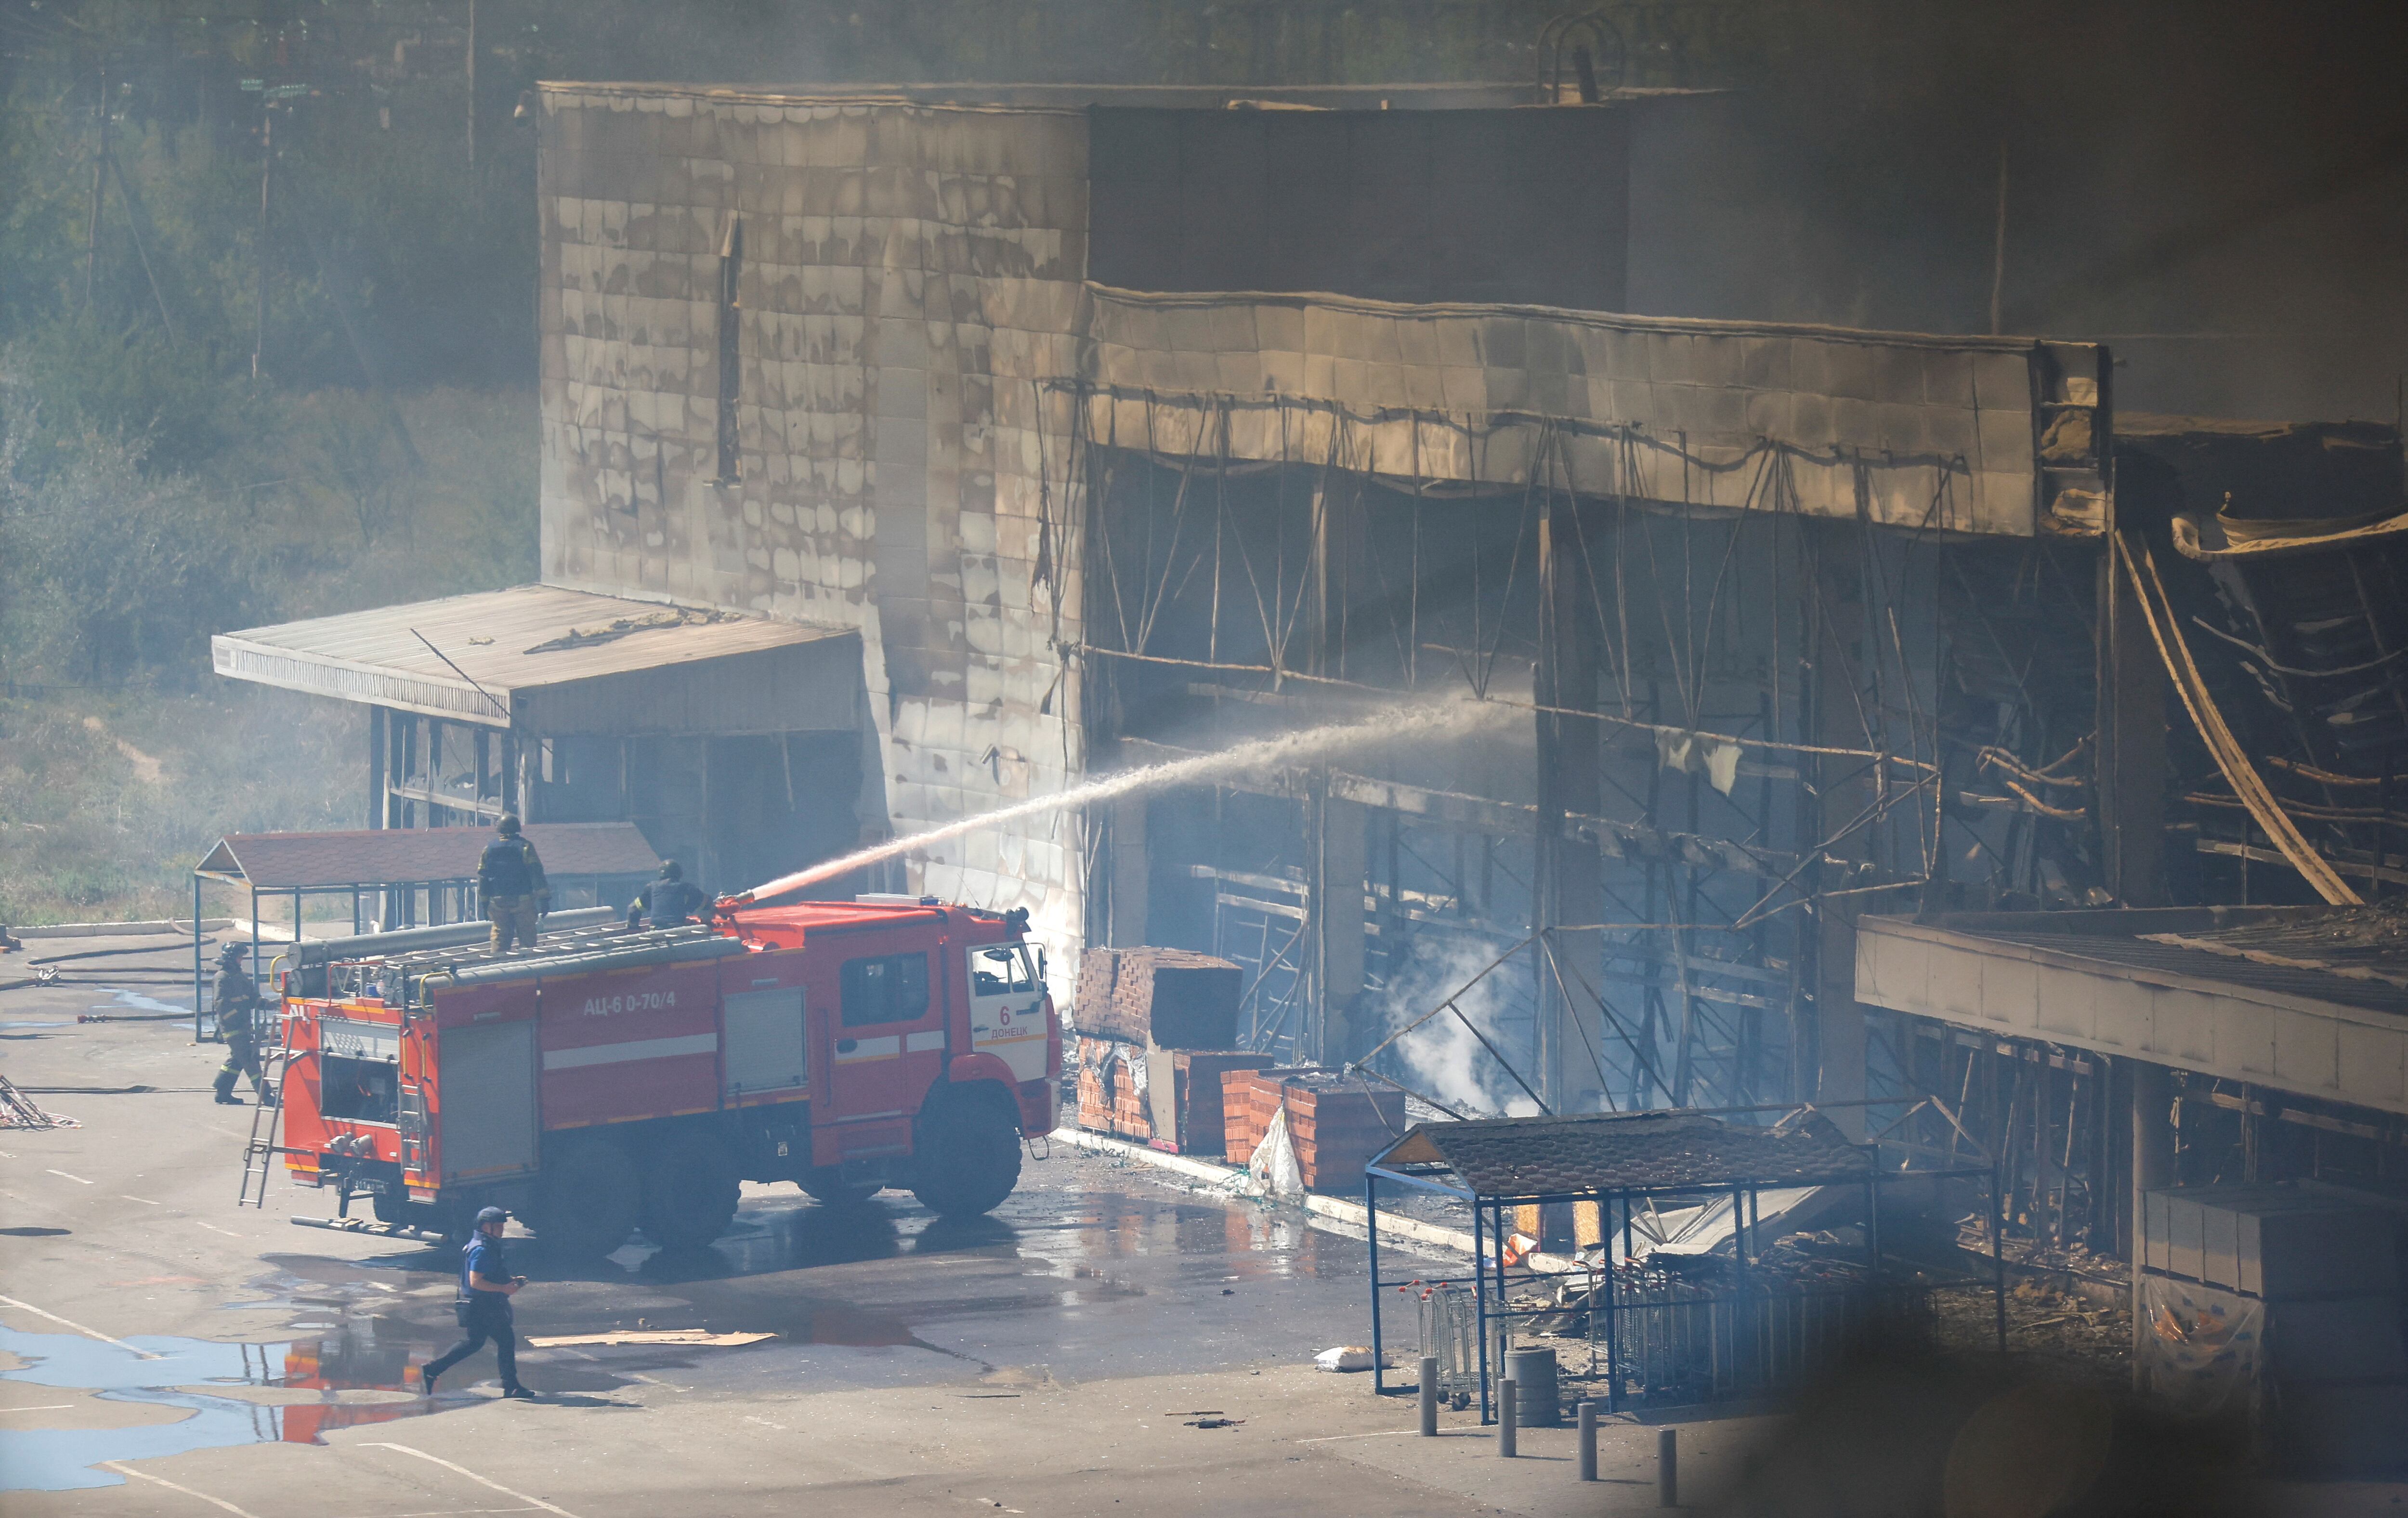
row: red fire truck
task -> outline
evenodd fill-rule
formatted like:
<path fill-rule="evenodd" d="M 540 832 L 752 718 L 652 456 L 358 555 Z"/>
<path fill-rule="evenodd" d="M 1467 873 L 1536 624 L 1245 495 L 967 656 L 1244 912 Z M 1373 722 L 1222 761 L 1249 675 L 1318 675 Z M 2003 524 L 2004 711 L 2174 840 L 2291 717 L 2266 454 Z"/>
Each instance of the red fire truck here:
<path fill-rule="evenodd" d="M 297 1182 L 368 1196 L 378 1220 L 462 1239 L 480 1207 L 507 1206 L 549 1242 L 583 1253 L 611 1250 L 638 1228 L 662 1246 L 708 1244 L 730 1224 L 741 1181 L 793 1181 L 825 1202 L 906 1186 L 940 1215 L 972 1215 L 994 1208 L 1017 1183 L 1023 1136 L 1050 1132 L 1055 1123 L 1062 1031 L 1022 911 L 998 914 L 909 897 L 722 909 L 714 923 L 649 932 L 599 927 L 543 938 L 534 952 L 494 957 L 480 944 L 381 952 L 361 938 L 285 974 L 282 1136 L 273 1141 Z"/>

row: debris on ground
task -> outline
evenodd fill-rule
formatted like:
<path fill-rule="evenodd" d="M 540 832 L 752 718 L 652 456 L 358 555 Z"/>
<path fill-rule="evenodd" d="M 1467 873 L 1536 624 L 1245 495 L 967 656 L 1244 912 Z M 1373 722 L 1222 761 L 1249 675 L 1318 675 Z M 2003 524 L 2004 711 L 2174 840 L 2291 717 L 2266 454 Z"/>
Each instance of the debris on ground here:
<path fill-rule="evenodd" d="M 4 1076 L 0 1076 L 0 1128 L 36 1130 L 80 1127 L 79 1120 L 46 1111 Z"/>
<path fill-rule="evenodd" d="M 536 1348 L 635 1345 L 655 1345 L 739 1347 L 770 1339 L 779 1336 L 770 1332 L 734 1332 L 715 1334 L 702 1329 L 675 1330 L 626 1330 L 583 1335 L 530 1337 L 527 1341 Z"/>
<path fill-rule="evenodd" d="M 1339 1346 L 1326 1350 L 1315 1356 L 1315 1367 L 1322 1371 L 1338 1372 L 1357 1372 L 1373 1369 L 1374 1353 L 1369 1346 Z"/>
<path fill-rule="evenodd" d="M 2067 1372 L 2117 1385 L 2128 1382 L 2131 1348 L 2131 1315 L 2127 1301 L 2099 1300 L 2038 1281 L 2026 1281 L 2006 1293 L 2007 1343 L 2010 1353 L 2042 1359 Z M 1996 1345 L 1997 1305 L 1986 1282 L 1936 1289 L 1931 1294 L 1936 1336 L 1944 1347 L 1986 1351 Z"/>

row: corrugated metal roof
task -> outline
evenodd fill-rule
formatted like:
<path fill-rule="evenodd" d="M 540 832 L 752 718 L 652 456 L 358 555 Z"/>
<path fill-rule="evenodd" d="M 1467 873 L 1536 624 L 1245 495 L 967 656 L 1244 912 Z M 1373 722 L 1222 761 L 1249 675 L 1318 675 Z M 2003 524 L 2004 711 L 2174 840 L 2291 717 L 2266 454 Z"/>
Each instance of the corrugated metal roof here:
<path fill-rule="evenodd" d="M 220 878 L 239 879 L 261 890 L 397 884 L 473 878 L 480 851 L 494 836 L 489 829 L 463 827 L 423 830 L 400 829 L 235 835 L 220 840 L 196 868 Z M 632 823 L 530 823 L 524 829 L 552 878 L 651 874 L 661 861 Z"/>
<path fill-rule="evenodd" d="M 1442 1164 L 1483 1197 L 1557 1196 L 1593 1192 L 1830 1183 L 1869 1179 L 1873 1172 L 1872 1156 L 1811 1122 L 1786 1129 L 1747 1129 L 1693 1112 L 1646 1112 L 1568 1117 L 1520 1118 L 1418 1124 L 1373 1162 L 1380 1165 Z"/>
<path fill-rule="evenodd" d="M 220 675 L 497 726 L 509 725 L 516 695 L 617 675 L 786 648 L 850 635 L 850 631 L 638 601 L 549 585 L 527 585 L 231 632 L 212 638 L 213 665 Z"/>

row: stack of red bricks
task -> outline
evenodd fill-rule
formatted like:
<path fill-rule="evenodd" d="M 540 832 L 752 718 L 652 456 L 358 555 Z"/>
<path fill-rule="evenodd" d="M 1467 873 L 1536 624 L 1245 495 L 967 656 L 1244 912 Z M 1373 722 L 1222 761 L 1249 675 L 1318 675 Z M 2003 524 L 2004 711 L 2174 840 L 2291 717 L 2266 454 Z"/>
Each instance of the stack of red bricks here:
<path fill-rule="evenodd" d="M 1177 1152 L 1219 1155 L 1224 1149 L 1221 1076 L 1226 1069 L 1268 1065 L 1271 1059 L 1232 1050 L 1242 972 L 1232 963 L 1192 952 L 1158 948 L 1090 949 L 1083 959 L 1073 1019 L 1077 1030 L 1079 1126 Z"/>
<path fill-rule="evenodd" d="M 1236 964 L 1195 952 L 1141 946 L 1128 949 L 1089 949 L 1083 955 L 1073 1020 L 1082 1035 L 1165 1049 L 1226 1051 L 1236 1045 L 1238 1003 L 1242 987 L 1242 970 Z"/>
<path fill-rule="evenodd" d="M 1152 1140 L 1153 1127 L 1145 1094 L 1137 1088 L 1133 1070 L 1122 1056 L 1126 1047 L 1114 1041 L 1081 1036 L 1078 1041 L 1078 1124 L 1083 1129 L 1145 1141 Z"/>
<path fill-rule="evenodd" d="M 1285 1110 L 1288 1132 L 1305 1185 L 1310 1189 L 1348 1192 L 1361 1188 L 1365 1165 L 1403 1133 L 1408 1124 L 1402 1094 L 1368 1088 L 1365 1082 L 1334 1070 L 1316 1067 L 1281 1067 L 1257 1070 L 1231 1070 L 1223 1076 L 1227 1163 L 1248 1164 L 1276 1114 Z"/>

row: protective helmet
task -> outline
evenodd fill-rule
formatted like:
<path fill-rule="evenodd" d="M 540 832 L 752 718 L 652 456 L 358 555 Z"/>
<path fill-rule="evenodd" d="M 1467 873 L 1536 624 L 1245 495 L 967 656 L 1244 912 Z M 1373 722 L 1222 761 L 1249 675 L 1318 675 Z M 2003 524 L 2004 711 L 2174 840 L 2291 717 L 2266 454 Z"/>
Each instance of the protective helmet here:
<path fill-rule="evenodd" d="M 239 962 L 251 952 L 251 945 L 241 942 L 228 942 L 222 947 L 219 957 L 221 965 L 230 965 Z"/>
<path fill-rule="evenodd" d="M 504 1208 L 489 1206 L 480 1210 L 476 1218 L 477 1224 L 480 1227 L 490 1223 L 507 1223 L 509 1214 Z"/>
<path fill-rule="evenodd" d="M 512 813 L 504 813 L 495 823 L 496 830 L 502 837 L 517 837 L 521 831 L 521 821 L 517 815 Z"/>
<path fill-rule="evenodd" d="M 682 866 L 677 860 L 671 859 L 664 862 L 660 870 L 660 877 L 665 880 L 675 881 L 682 878 Z"/>

